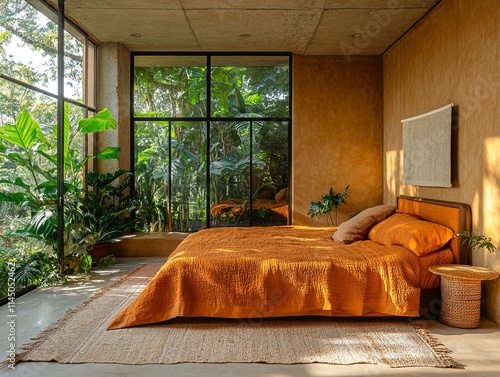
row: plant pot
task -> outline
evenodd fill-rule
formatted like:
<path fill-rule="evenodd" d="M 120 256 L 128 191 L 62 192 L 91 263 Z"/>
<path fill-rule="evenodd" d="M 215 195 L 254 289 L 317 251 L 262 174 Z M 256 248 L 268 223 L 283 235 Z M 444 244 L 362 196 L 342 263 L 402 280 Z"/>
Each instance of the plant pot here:
<path fill-rule="evenodd" d="M 93 266 L 98 264 L 99 260 L 107 256 L 109 251 L 109 244 L 102 243 L 104 244 L 97 244 L 95 245 L 90 249 L 88 251 L 92 258 Z"/>

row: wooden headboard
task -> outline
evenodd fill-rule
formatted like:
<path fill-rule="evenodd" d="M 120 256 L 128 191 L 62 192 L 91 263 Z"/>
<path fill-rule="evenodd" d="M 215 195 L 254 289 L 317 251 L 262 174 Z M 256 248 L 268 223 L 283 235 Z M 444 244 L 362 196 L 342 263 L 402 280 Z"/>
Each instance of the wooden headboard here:
<path fill-rule="evenodd" d="M 399 211 L 418 215 L 424 220 L 444 225 L 453 230 L 454 234 L 464 230 L 471 231 L 471 212 L 470 208 L 467 204 L 415 197 L 405 196 L 397 196 L 397 206 Z M 453 252 L 454 256 L 454 263 L 461 264 L 470 264 L 470 250 L 467 246 L 463 244 L 461 237 L 453 237 L 449 244 L 449 246 Z"/>

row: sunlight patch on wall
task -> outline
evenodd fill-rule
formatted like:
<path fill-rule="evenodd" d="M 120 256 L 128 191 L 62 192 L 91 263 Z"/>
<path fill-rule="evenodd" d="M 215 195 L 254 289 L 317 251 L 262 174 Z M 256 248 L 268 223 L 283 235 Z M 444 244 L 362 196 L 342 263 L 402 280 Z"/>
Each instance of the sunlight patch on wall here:
<path fill-rule="evenodd" d="M 387 150 L 385 156 L 385 173 L 386 171 L 385 183 L 389 196 L 390 202 L 395 202 L 398 191 L 397 182 L 401 182 L 401 172 L 402 150 Z"/>
<path fill-rule="evenodd" d="M 418 186 L 408 185 L 402 185 L 403 179 L 403 149 L 397 150 L 387 150 L 385 153 L 385 183 L 387 191 L 389 195 L 387 204 L 395 204 L 397 195 L 401 195 L 418 196 Z"/>
<path fill-rule="evenodd" d="M 483 180 L 483 229 L 484 233 L 492 237 L 495 241 L 500 242 L 500 218 L 498 215 L 500 211 L 500 137 L 489 137 L 485 139 L 486 175 L 485 173 Z"/>
<path fill-rule="evenodd" d="M 498 215 L 500 208 L 500 137 L 488 137 L 484 139 L 485 149 L 485 167 L 486 171 L 483 180 L 483 233 L 491 237 L 497 245 L 500 244 L 500 218 Z M 485 299 L 487 303 L 487 315 L 491 318 L 500 318 L 500 279 L 489 283 Z M 481 256 L 480 264 L 496 271 L 500 271 L 500 256 L 499 251 L 493 254 L 485 252 Z"/>

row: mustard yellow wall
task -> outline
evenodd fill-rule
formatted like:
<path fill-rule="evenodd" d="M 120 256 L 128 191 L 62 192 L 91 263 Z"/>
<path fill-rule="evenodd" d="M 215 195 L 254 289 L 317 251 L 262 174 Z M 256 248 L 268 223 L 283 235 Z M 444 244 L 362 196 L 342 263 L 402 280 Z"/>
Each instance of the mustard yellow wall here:
<path fill-rule="evenodd" d="M 384 55 L 384 202 L 394 202 L 396 195 L 403 194 L 468 203 L 472 207 L 473 219 L 473 230 L 492 237 L 496 242 L 500 242 L 500 0 L 444 0 Z M 452 146 L 453 150 L 453 188 L 420 187 L 402 184 L 402 120 L 440 107 L 453 102 L 457 109 L 456 124 Z M 485 296 L 488 317 L 500 324 L 500 278 L 493 282 L 484 283 L 488 291 Z M 472 263 L 500 271 L 500 252 L 493 254 L 475 249 Z"/>
<path fill-rule="evenodd" d="M 319 220 L 312 219 L 307 214 L 311 201 L 318 201 L 332 186 L 335 192 L 339 192 L 350 183 L 350 198 L 347 205 L 342 205 L 339 210 L 339 223 L 348 219 L 349 213 L 382 203 L 383 188 L 382 157 L 382 122 L 383 90 L 382 57 L 306 56 L 295 55 L 293 59 L 293 113 L 292 156 L 293 160 L 292 175 L 292 222 L 296 224 L 317 226 L 326 225 L 326 217 Z"/>

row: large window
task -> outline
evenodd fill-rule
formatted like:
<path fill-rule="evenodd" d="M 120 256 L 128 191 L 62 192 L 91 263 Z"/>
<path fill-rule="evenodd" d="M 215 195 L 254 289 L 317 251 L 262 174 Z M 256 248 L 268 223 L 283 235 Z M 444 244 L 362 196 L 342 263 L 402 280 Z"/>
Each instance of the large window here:
<path fill-rule="evenodd" d="M 58 147 L 58 102 L 63 97 L 65 104 L 65 113 L 69 126 L 65 131 L 65 159 L 72 153 L 82 156 L 87 154 L 88 141 L 76 132 L 78 120 L 95 112 L 95 69 L 96 47 L 86 35 L 68 21 L 64 22 L 64 67 L 58 66 L 58 17 L 57 10 L 49 7 L 44 1 L 0 0 L 0 127 L 14 127 L 18 130 L 36 129 L 35 135 L 29 132 L 19 137 L 21 141 L 16 143 L 15 137 L 4 131 L 0 142 L 0 196 L 0 262 L 7 260 L 12 255 L 18 256 L 40 251 L 50 254 L 45 245 L 35 243 L 36 237 L 2 237 L 8 232 L 25 228 L 34 222 L 33 205 L 27 205 L 28 200 L 16 202 L 13 194 L 20 193 L 40 204 L 40 212 L 50 216 L 49 221 L 56 221 L 57 208 L 55 204 L 58 193 L 55 186 L 58 176 L 58 162 L 56 158 Z M 58 79 L 64 71 L 64 93 L 58 92 Z M 23 112 L 39 125 L 39 129 L 24 118 L 23 122 L 18 121 Z M 65 177 L 70 177 L 73 167 L 67 165 L 64 169 Z"/>
<path fill-rule="evenodd" d="M 133 104 L 135 164 L 135 188 L 139 203 L 137 215 L 138 225 L 143 230 L 195 231 L 203 227 L 269 225 L 287 224 L 289 216 L 287 195 L 289 182 L 290 96 L 290 56 L 286 54 L 237 55 L 217 54 L 197 55 L 133 54 Z"/>
<path fill-rule="evenodd" d="M 56 112 L 52 103 L 58 96 L 57 83 L 58 71 L 57 14 L 55 10 L 46 6 L 44 2 L 19 0 L 0 0 L 1 15 L 0 20 L 0 88 L 1 102 L 0 123 L 5 124 L 14 121 L 21 110 L 27 109 L 33 114 L 40 114 L 41 121 L 55 122 Z M 65 53 L 64 60 L 64 95 L 67 101 L 86 111 L 95 111 L 95 54 L 96 46 L 77 28 L 66 21 L 64 44 Z"/>

